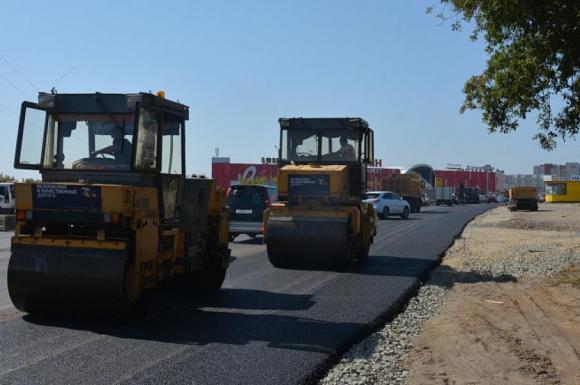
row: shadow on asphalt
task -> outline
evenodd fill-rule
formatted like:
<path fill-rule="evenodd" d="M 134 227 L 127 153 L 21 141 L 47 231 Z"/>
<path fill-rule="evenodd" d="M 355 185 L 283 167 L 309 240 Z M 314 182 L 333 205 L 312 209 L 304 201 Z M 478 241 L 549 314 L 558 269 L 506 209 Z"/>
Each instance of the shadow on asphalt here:
<path fill-rule="evenodd" d="M 147 315 L 121 324 L 84 317 L 51 318 L 26 315 L 23 320 L 32 324 L 88 331 L 124 339 L 145 340 L 190 345 L 204 345 L 214 343 L 230 345 L 243 345 L 256 342 L 277 348 L 333 354 L 340 350 L 338 343 L 344 336 L 355 335 L 363 330 L 362 324 L 350 322 L 332 322 L 285 314 L 285 311 L 306 311 L 316 304 L 311 295 L 284 294 L 258 290 L 234 289 L 225 289 L 213 294 L 190 296 L 173 288 L 169 290 L 161 289 L 151 303 Z M 434 262 L 427 260 L 381 256 L 371 256 L 368 263 L 353 269 L 352 273 L 391 276 L 426 276 Z M 433 272 L 433 284 L 450 287 L 457 283 L 500 282 L 513 282 L 517 279 L 511 275 L 495 276 L 486 274 L 457 271 L 445 265 Z"/>
<path fill-rule="evenodd" d="M 146 316 L 122 323 L 116 323 L 88 317 L 70 316 L 64 318 L 33 316 L 27 315 L 22 318 L 31 324 L 87 331 L 125 339 L 147 340 L 192 345 L 202 345 L 214 343 L 242 345 L 257 341 L 264 342 L 273 347 L 331 354 L 336 352 L 337 336 L 347 336 L 360 329 L 361 324 L 345 322 L 328 322 L 303 317 L 278 314 L 277 311 L 305 311 L 315 304 L 311 295 L 284 294 L 257 290 L 231 289 L 224 289 L 217 293 L 188 297 L 179 293 L 174 293 L 164 289 L 153 301 Z"/>
<path fill-rule="evenodd" d="M 492 282 L 500 283 L 505 282 L 517 282 L 517 277 L 507 274 L 496 276 L 490 274 L 456 270 L 444 265 L 440 265 L 438 270 L 432 270 L 439 265 L 438 261 L 427 259 L 407 258 L 371 255 L 367 260 L 353 268 L 351 272 L 357 274 L 387 276 L 395 277 L 399 276 L 406 277 L 425 277 L 431 270 L 440 280 L 440 285 L 447 287 L 451 287 L 455 283 L 469 283 Z"/>

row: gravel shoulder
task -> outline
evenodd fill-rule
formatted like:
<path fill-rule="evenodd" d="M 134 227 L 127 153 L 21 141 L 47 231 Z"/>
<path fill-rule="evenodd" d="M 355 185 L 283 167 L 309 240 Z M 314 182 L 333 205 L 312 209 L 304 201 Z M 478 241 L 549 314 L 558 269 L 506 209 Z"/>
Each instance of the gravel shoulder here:
<path fill-rule="evenodd" d="M 580 204 L 544 205 L 536 212 L 509 212 L 506 207 L 499 207 L 478 217 L 467 226 L 462 235 L 446 253 L 441 265 L 435 269 L 405 310 L 383 328 L 352 348 L 320 383 L 327 384 L 580 384 L 580 247 Z"/>

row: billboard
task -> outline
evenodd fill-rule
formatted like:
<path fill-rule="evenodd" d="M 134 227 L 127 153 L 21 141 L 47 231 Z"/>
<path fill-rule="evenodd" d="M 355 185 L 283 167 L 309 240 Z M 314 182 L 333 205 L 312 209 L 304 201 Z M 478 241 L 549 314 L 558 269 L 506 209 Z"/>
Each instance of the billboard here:
<path fill-rule="evenodd" d="M 212 178 L 216 179 L 217 188 L 227 188 L 234 184 L 250 184 L 277 185 L 277 180 L 278 166 L 273 164 L 253 164 L 231 163 L 212 163 Z"/>
<path fill-rule="evenodd" d="M 258 164 L 236 163 L 212 163 L 212 178 L 216 179 L 217 186 L 221 188 L 227 188 L 233 184 L 250 184 L 277 185 L 278 166 L 274 164 Z M 369 167 L 367 175 L 368 186 L 368 190 L 380 190 L 382 185 L 382 181 L 385 177 L 400 173 L 400 169 L 392 169 L 376 167 Z"/>

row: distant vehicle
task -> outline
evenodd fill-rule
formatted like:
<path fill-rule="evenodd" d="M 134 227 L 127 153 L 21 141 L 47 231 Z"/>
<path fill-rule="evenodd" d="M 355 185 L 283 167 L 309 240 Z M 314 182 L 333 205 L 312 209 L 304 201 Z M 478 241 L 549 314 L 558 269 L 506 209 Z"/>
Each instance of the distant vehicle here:
<path fill-rule="evenodd" d="M 411 212 L 413 213 L 420 212 L 422 204 L 422 197 L 423 193 L 421 185 L 421 177 L 415 173 L 410 173 L 408 174 L 402 174 L 394 175 L 384 178 L 382 186 L 383 190 L 395 193 L 409 203 Z"/>
<path fill-rule="evenodd" d="M 0 230 L 4 231 L 9 230 L 14 230 L 16 222 L 15 213 L 15 202 L 14 198 L 15 194 L 15 187 L 13 183 L 0 183 Z"/>
<path fill-rule="evenodd" d="M 5 215 L 13 215 L 15 207 L 14 197 L 15 191 L 15 187 L 13 183 L 0 183 L 0 214 Z"/>
<path fill-rule="evenodd" d="M 538 202 L 542 202 L 541 203 L 545 202 L 545 195 L 538 195 Z"/>
<path fill-rule="evenodd" d="M 422 196 L 422 205 L 425 206 L 430 206 L 432 202 L 428 195 L 425 193 L 423 193 Z"/>
<path fill-rule="evenodd" d="M 381 219 L 387 219 L 391 215 L 398 215 L 403 219 L 407 219 L 411 211 L 411 207 L 409 203 L 395 193 L 388 191 L 371 191 L 363 195 L 363 202 L 371 203 Z"/>
<path fill-rule="evenodd" d="M 499 194 L 496 199 L 498 203 L 504 203 L 508 201 L 508 200 L 503 194 Z"/>
<path fill-rule="evenodd" d="M 451 195 L 451 199 L 452 203 L 457 205 L 458 204 L 460 203 L 458 198 L 456 197 L 458 196 L 454 193 L 452 194 Z"/>
<path fill-rule="evenodd" d="M 479 189 L 475 187 L 465 187 L 463 190 L 463 203 L 470 204 L 478 203 L 480 202 L 480 198 Z"/>
<path fill-rule="evenodd" d="M 449 205 L 447 206 L 452 206 L 454 202 L 454 195 L 452 191 L 454 189 L 450 186 L 444 186 L 440 187 L 436 187 L 435 189 L 436 205 L 438 206 L 444 204 Z"/>
<path fill-rule="evenodd" d="M 488 201 L 488 197 L 484 194 L 480 194 L 479 197 L 479 201 L 480 203 L 485 202 L 486 202 Z"/>
<path fill-rule="evenodd" d="M 508 208 L 510 211 L 521 210 L 525 210 L 538 211 L 538 197 L 537 188 L 524 186 L 520 186 L 518 187 L 514 187 L 509 190 L 509 201 Z"/>
<path fill-rule="evenodd" d="M 253 238 L 259 234 L 263 234 L 263 213 L 270 203 L 277 200 L 277 188 L 273 186 L 263 185 L 232 185 L 229 189 L 227 195 L 227 206 L 229 210 L 230 218 L 230 241 L 233 241 L 238 235 L 245 234 Z"/>
<path fill-rule="evenodd" d="M 487 198 L 487 202 L 490 203 L 497 203 L 498 201 L 497 197 L 494 195 L 489 195 Z"/>

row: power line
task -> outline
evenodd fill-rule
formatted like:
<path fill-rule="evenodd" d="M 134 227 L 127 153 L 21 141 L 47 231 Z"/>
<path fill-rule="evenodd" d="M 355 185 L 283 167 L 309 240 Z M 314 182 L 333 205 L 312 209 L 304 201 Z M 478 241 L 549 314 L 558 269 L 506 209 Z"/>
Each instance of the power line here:
<path fill-rule="evenodd" d="M 15 72 L 26 82 L 32 87 L 35 91 L 39 89 L 38 87 L 27 78 L 13 65 L 3 56 L 0 55 L 0 59 L 1 59 Z"/>
<path fill-rule="evenodd" d="M 7 111 L 8 112 L 16 116 L 18 116 L 20 115 L 5 105 L 1 103 L 0 102 L 0 107 L 1 107 Z"/>
<path fill-rule="evenodd" d="M 58 86 L 59 83 L 71 72 L 78 67 L 80 66 L 78 65 L 74 65 L 66 71 L 56 83 L 54 87 Z"/>
<path fill-rule="evenodd" d="M 25 97 L 28 98 L 28 95 L 18 87 L 4 75 L 0 72 L 0 77 L 2 78 L 10 85 L 19 92 Z"/>

